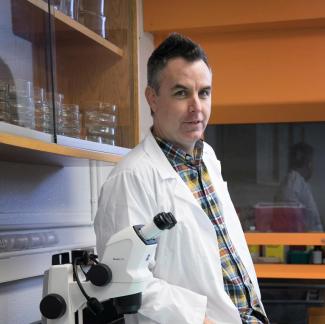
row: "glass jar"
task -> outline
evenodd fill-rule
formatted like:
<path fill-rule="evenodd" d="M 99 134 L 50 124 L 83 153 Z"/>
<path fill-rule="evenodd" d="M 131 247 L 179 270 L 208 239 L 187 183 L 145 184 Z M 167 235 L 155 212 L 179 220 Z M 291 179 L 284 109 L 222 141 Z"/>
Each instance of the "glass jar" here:
<path fill-rule="evenodd" d="M 106 144 L 115 145 L 115 137 L 117 121 L 117 109 L 116 105 L 108 103 L 98 102 L 93 102 L 91 103 L 87 103 L 83 105 L 84 113 L 84 118 L 85 138 L 88 140 Z"/>
<path fill-rule="evenodd" d="M 34 97 L 35 113 L 34 111 L 35 117 L 35 129 L 44 132 L 48 133 L 52 133 L 53 131 L 53 115 L 52 110 L 48 102 L 46 92 L 44 88 L 35 87 L 34 90 Z"/>
<path fill-rule="evenodd" d="M 8 107 L 8 101 L 9 83 L 4 80 L 0 80 L 0 121 L 4 121 L 6 122 L 10 120 L 10 117 Z"/>
<path fill-rule="evenodd" d="M 35 129 L 34 112 L 33 84 L 31 81 L 19 79 L 16 79 L 14 83 L 9 84 L 8 99 L 8 109 L 10 117 L 10 123 L 23 127 Z"/>
<path fill-rule="evenodd" d="M 57 134 L 76 138 L 80 138 L 81 130 L 81 117 L 79 109 L 79 105 L 75 104 L 62 104 L 58 107 L 57 112 L 57 117 L 56 115 L 57 123 Z"/>

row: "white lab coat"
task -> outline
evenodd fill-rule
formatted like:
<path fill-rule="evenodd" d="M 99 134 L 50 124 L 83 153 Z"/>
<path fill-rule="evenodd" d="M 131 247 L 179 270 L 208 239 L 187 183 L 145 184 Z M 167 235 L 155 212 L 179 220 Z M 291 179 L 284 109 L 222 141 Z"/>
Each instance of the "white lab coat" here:
<path fill-rule="evenodd" d="M 231 324 L 242 323 L 238 311 L 224 289 L 219 252 L 214 227 L 190 190 L 170 164 L 150 132 L 144 140 L 122 161 L 115 167 L 102 188 L 98 212 L 95 219 L 95 226 L 98 254 L 102 256 L 104 245 L 112 234 L 130 225 L 150 223 L 155 215 L 161 212 L 172 212 L 178 223 L 170 230 L 164 231 L 160 237 L 152 270 L 153 278 L 143 294 L 142 305 L 137 315 L 127 316 L 127 323 L 203 324 L 205 315 L 219 324 Z M 246 268 L 260 299 L 260 294 L 254 268 L 239 220 L 228 193 L 227 184 L 222 180 L 220 163 L 217 159 L 212 148 L 204 142 L 203 158 L 219 200 L 221 208 L 230 237 Z"/>

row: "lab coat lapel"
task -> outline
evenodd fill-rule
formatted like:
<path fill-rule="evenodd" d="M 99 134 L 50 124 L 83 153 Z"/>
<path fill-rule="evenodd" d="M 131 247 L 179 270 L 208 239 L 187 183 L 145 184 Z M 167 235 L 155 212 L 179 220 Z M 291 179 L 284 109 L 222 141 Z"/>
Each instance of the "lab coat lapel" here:
<path fill-rule="evenodd" d="M 152 162 L 155 167 L 159 170 L 159 173 L 162 179 L 163 180 L 172 179 L 176 179 L 178 175 L 170 164 L 166 157 L 160 148 L 155 139 L 150 131 L 145 138 L 143 143 L 143 147 L 144 151 Z"/>
<path fill-rule="evenodd" d="M 196 210 L 195 214 L 197 218 L 198 223 L 202 224 L 205 228 L 209 228 L 212 233 L 214 232 L 213 226 L 210 221 L 193 195 L 191 191 L 184 182 L 171 165 L 157 143 L 151 132 L 149 132 L 144 141 L 144 150 L 150 157 L 152 161 L 159 171 L 163 182 L 169 181 L 173 181 L 174 191 L 174 196 L 176 200 L 182 201 L 187 204 Z"/>
<path fill-rule="evenodd" d="M 223 181 L 221 174 L 221 168 L 219 173 L 216 172 L 216 168 L 211 165 L 213 160 L 209 159 L 205 161 L 209 174 L 217 196 L 220 209 L 223 215 L 227 230 L 229 234 L 230 238 L 236 249 L 255 287 L 257 293 L 260 298 L 260 293 L 258 285 L 255 271 L 253 263 L 249 252 L 244 234 L 241 228 L 241 225 L 236 211 L 231 200 L 227 186 L 227 183 Z M 215 163 L 218 163 L 217 159 L 215 159 Z"/>
<path fill-rule="evenodd" d="M 244 235 L 240 235 L 242 234 L 241 227 L 237 214 L 230 197 L 228 192 L 227 183 L 223 179 L 221 175 L 221 169 L 220 172 L 216 172 L 216 168 L 211 165 L 212 164 L 211 160 L 207 159 L 205 161 L 210 177 L 212 183 L 217 196 L 218 202 L 219 207 L 222 214 L 229 234 L 231 239 L 235 246 L 241 247 L 243 244 L 246 245 Z"/>

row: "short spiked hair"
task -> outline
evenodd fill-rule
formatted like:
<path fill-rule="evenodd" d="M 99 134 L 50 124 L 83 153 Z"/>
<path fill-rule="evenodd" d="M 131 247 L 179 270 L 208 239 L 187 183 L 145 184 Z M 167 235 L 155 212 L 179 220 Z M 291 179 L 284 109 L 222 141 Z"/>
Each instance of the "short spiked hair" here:
<path fill-rule="evenodd" d="M 180 34 L 176 33 L 172 33 L 154 50 L 148 61 L 147 68 L 147 72 L 148 86 L 152 87 L 158 94 L 160 85 L 159 74 L 167 64 L 170 59 L 177 58 L 182 58 L 189 62 L 193 62 L 199 60 L 201 60 L 209 67 L 207 56 L 203 49 L 199 45 L 195 43 L 190 39 Z"/>

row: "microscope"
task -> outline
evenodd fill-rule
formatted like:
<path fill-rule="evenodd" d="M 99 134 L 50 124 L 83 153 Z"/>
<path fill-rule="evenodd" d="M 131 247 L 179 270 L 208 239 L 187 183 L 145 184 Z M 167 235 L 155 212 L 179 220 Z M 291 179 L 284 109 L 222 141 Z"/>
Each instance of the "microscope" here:
<path fill-rule="evenodd" d="M 87 309 L 96 317 L 103 312 L 102 302 L 111 299 L 118 315 L 137 313 L 141 305 L 142 293 L 152 278 L 152 274 L 148 268 L 149 262 L 154 256 L 158 237 L 164 230 L 172 228 L 177 222 L 172 213 L 160 213 L 154 217 L 152 222 L 146 225 L 137 225 L 126 228 L 113 235 L 106 244 L 101 262 L 99 262 L 96 255 L 83 251 L 78 250 L 71 253 L 65 253 L 57 254 L 52 257 L 52 265 L 44 274 L 43 297 L 40 303 L 40 310 L 43 317 L 41 322 L 47 324 L 72 324 L 83 323 L 83 310 Z"/>

